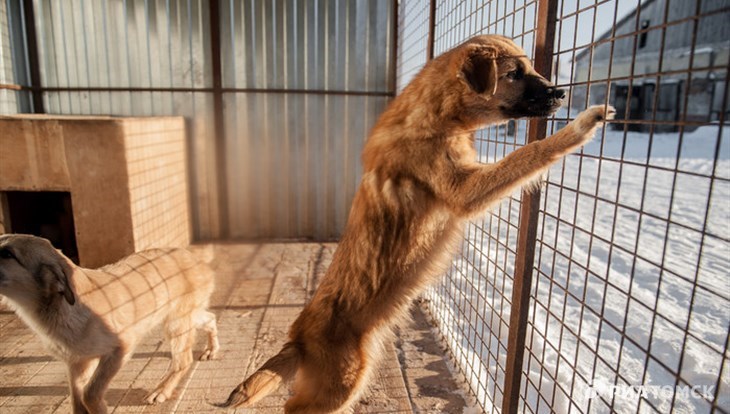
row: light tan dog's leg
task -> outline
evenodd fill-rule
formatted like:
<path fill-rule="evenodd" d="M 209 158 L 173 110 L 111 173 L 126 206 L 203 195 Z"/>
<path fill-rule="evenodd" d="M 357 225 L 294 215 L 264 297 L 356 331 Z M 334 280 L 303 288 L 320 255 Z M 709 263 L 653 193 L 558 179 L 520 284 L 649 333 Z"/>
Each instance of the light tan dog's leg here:
<path fill-rule="evenodd" d="M 96 364 L 94 359 L 85 359 L 83 360 L 74 362 L 68 365 L 68 376 L 70 388 L 72 408 L 72 414 L 89 414 L 83 403 L 83 390 L 88 383 L 97 365 Z"/>
<path fill-rule="evenodd" d="M 596 130 L 604 121 L 612 119 L 616 111 L 610 106 L 597 105 L 586 109 L 577 118 L 555 134 L 543 140 L 531 143 L 514 151 L 495 164 L 486 165 L 472 164 L 454 172 L 453 185 L 448 188 L 440 188 L 436 190 L 457 214 L 468 216 L 482 212 L 494 202 L 507 196 L 521 186 L 529 183 L 536 178 L 550 166 L 567 154 L 579 148 L 592 139 Z"/>
<path fill-rule="evenodd" d="M 123 365 L 125 358 L 125 352 L 120 348 L 115 348 L 113 352 L 104 356 L 99 359 L 99 363 L 83 393 L 83 402 L 88 412 L 95 414 L 107 414 L 107 409 L 106 404 L 103 398 L 112 379 Z"/>
<path fill-rule="evenodd" d="M 196 313 L 195 318 L 195 322 L 196 328 L 201 329 L 207 333 L 207 345 L 199 359 L 202 361 L 212 359 L 214 360 L 220 347 L 218 339 L 217 330 L 216 318 L 213 313 L 206 311 L 201 311 Z"/>
<path fill-rule="evenodd" d="M 185 317 L 174 321 L 170 321 L 166 327 L 167 331 L 167 335 L 170 342 L 172 360 L 166 375 L 153 392 L 146 399 L 147 403 L 152 404 L 161 403 L 170 398 L 175 388 L 192 364 L 193 360 L 192 348 L 194 341 L 194 335 L 195 331 L 190 317 Z"/>

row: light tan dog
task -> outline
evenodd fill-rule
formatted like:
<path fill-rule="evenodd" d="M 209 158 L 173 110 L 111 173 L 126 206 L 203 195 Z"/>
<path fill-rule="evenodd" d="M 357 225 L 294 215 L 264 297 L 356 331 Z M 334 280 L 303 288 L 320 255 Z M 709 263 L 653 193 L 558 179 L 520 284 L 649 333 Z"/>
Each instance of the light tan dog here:
<path fill-rule="evenodd" d="M 501 36 L 478 36 L 432 60 L 387 108 L 370 134 L 363 153 L 364 171 L 360 187 L 354 199 L 345 231 L 331 264 L 315 294 L 290 329 L 289 340 L 280 351 L 234 390 L 222 407 L 249 405 L 276 389 L 281 383 L 295 377 L 294 394 L 285 405 L 286 413 L 327 413 L 347 410 L 360 395 L 394 324 L 405 318 L 410 304 L 423 288 L 442 274 L 462 233 L 462 225 L 467 218 L 480 214 L 521 187 L 534 181 L 554 163 L 592 138 L 598 126 L 613 114 L 613 108 L 601 106 L 589 108 L 563 129 L 548 139 L 530 144 L 516 150 L 495 164 L 487 165 L 476 162 L 473 131 L 490 124 L 502 123 L 514 118 L 547 116 L 557 111 L 564 94 L 535 72 L 524 52 L 510 40 Z"/>
<path fill-rule="evenodd" d="M 213 358 L 219 348 L 215 315 L 206 310 L 215 283 L 210 267 L 196 260 L 190 252 L 182 249 L 155 249 L 134 254 L 114 264 L 93 270 L 77 267 L 45 239 L 32 236 L 10 234 L 0 236 L 0 293 L 17 313 L 40 337 L 51 352 L 67 364 L 74 413 L 107 413 L 104 395 L 110 382 L 145 334 L 164 321 L 166 336 L 171 345 L 172 361 L 168 373 L 147 399 L 147 403 L 159 403 L 169 398 L 178 383 L 192 363 L 195 328 L 202 328 L 208 335 L 207 346 L 200 360 Z"/>

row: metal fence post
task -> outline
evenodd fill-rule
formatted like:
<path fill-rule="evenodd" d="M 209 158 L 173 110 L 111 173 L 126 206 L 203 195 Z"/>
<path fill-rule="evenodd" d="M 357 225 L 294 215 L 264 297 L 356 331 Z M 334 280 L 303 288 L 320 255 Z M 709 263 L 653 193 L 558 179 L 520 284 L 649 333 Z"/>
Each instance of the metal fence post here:
<path fill-rule="evenodd" d="M 28 70 L 30 77 L 30 88 L 31 90 L 33 113 L 45 113 L 42 85 L 40 71 L 40 63 L 37 42 L 37 36 L 35 23 L 35 14 L 32 0 L 24 0 L 22 4 L 23 8 L 27 53 Z"/>
<path fill-rule="evenodd" d="M 537 232 L 540 198 L 540 191 L 522 191 L 518 236 L 515 263 L 514 285 L 512 292 L 507 357 L 505 372 L 504 397 L 502 407 L 503 413 L 517 413 L 518 408 L 527 326 Z M 553 52 L 558 1 L 538 0 L 538 12 L 535 39 L 534 66 L 537 71 L 548 79 L 552 77 Z M 530 120 L 527 138 L 527 144 L 546 138 L 547 123 L 545 119 Z"/>
<path fill-rule="evenodd" d="M 224 115 L 221 54 L 220 37 L 220 9 L 218 0 L 209 0 L 210 35 L 213 79 L 214 132 L 216 166 L 218 166 L 216 179 L 218 194 L 219 231 L 217 235 L 217 239 L 227 239 L 230 233 L 229 223 L 228 206 L 226 150 L 226 142 L 224 122 Z"/>
<path fill-rule="evenodd" d="M 397 90 L 398 67 L 397 65 L 398 55 L 399 29 L 400 31 L 399 16 L 399 0 L 393 0 L 392 5 L 393 21 L 392 25 L 393 31 L 393 45 L 390 58 L 391 58 L 391 66 L 392 72 L 391 74 L 392 78 L 389 83 L 388 87 L 389 91 L 392 91 L 392 97 L 395 97 Z"/>
<path fill-rule="evenodd" d="M 434 58 L 435 31 L 436 0 L 430 0 L 429 5 L 429 28 L 427 40 L 427 62 Z"/>

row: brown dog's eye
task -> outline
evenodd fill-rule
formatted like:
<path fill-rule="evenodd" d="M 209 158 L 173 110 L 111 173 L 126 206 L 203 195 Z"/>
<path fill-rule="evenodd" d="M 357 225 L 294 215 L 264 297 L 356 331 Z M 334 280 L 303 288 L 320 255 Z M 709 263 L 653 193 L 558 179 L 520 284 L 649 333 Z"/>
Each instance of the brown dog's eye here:
<path fill-rule="evenodd" d="M 14 257 L 14 256 L 10 250 L 6 249 L 0 249 L 0 259 L 13 259 Z"/>
<path fill-rule="evenodd" d="M 508 72 L 507 75 L 508 78 L 514 80 L 522 79 L 522 78 L 524 75 L 523 71 L 520 69 L 515 69 L 515 70 Z"/>

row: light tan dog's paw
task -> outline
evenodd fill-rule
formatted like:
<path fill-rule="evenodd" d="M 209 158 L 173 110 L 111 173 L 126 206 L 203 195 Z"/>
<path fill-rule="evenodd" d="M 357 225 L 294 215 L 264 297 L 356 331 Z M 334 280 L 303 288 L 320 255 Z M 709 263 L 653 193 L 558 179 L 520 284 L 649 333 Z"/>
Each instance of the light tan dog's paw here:
<path fill-rule="evenodd" d="M 158 404 L 164 403 L 169 397 L 161 390 L 158 389 L 151 393 L 146 399 L 147 404 L 153 405 Z"/>
<path fill-rule="evenodd" d="M 206 348 L 203 352 L 199 358 L 200 361 L 205 361 L 212 360 L 216 359 L 217 355 L 217 350 L 208 348 Z"/>

